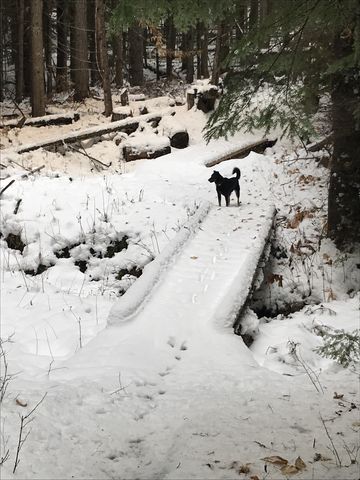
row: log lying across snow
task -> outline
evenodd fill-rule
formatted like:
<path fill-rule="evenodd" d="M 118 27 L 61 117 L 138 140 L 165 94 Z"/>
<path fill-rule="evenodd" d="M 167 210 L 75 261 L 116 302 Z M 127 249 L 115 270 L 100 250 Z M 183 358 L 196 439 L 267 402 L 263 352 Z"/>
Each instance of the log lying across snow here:
<path fill-rule="evenodd" d="M 248 144 L 236 150 L 224 155 L 217 158 L 205 164 L 207 167 L 211 167 L 215 165 L 224 161 L 236 158 L 243 158 L 247 156 L 251 151 L 258 153 L 263 153 L 266 148 L 270 148 L 276 143 L 277 139 L 273 140 L 270 140 L 266 138 L 253 143 Z"/>
<path fill-rule="evenodd" d="M 124 143 L 123 148 L 123 154 L 125 161 L 132 161 L 140 159 L 150 159 L 157 158 L 164 155 L 171 153 L 170 141 L 168 137 L 163 136 L 159 136 L 155 134 L 149 134 L 143 137 L 145 138 L 136 137 L 130 138 Z"/>
<path fill-rule="evenodd" d="M 314 152 L 318 151 L 327 146 L 333 143 L 333 135 L 331 132 L 331 134 L 322 139 L 307 146 L 306 149 L 310 152 Z"/>
<path fill-rule="evenodd" d="M 37 127 L 55 125 L 61 125 L 70 124 L 79 120 L 80 118 L 80 114 L 76 112 L 70 112 L 72 113 L 58 114 L 54 114 L 37 117 L 27 118 L 21 126 L 30 126 Z M 1 128 L 14 128 L 20 125 L 18 124 L 21 119 L 15 119 L 4 123 L 0 125 Z"/>
<path fill-rule="evenodd" d="M 106 134 L 114 132 L 124 132 L 128 134 L 133 133 L 139 127 L 139 123 L 144 121 L 150 123 L 154 126 L 158 125 L 162 117 L 158 112 L 150 114 L 134 117 L 119 121 L 109 123 L 83 130 L 80 130 L 76 132 L 71 132 L 60 137 L 18 147 L 10 151 L 21 154 L 41 148 L 54 150 L 67 144 L 71 144 L 91 138 L 99 137 Z"/>

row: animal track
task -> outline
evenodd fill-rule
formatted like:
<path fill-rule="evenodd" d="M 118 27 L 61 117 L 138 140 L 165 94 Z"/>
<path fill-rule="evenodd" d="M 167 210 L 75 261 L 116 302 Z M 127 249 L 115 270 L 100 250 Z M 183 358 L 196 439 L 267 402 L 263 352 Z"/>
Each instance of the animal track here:
<path fill-rule="evenodd" d="M 172 336 L 170 336 L 167 342 L 169 346 L 170 345 L 173 349 L 175 347 L 176 343 L 176 338 Z"/>
<path fill-rule="evenodd" d="M 183 341 L 180 347 L 180 350 L 184 351 L 188 349 L 186 342 L 185 340 L 184 343 Z"/>

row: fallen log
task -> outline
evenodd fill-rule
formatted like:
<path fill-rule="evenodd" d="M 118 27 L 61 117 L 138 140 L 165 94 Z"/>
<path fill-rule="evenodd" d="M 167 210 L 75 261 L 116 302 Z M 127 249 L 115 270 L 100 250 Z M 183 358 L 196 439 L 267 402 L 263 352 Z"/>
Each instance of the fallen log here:
<path fill-rule="evenodd" d="M 132 161 L 140 159 L 153 159 L 171 153 L 170 141 L 168 137 L 161 137 L 154 134 L 152 136 L 148 135 L 145 139 L 137 138 L 134 137 L 127 140 L 122 149 L 124 158 L 126 162 Z"/>
<path fill-rule="evenodd" d="M 163 115 L 156 113 L 149 114 L 130 118 L 116 122 L 109 123 L 84 130 L 69 133 L 60 137 L 18 147 L 14 149 L 11 149 L 11 153 L 17 153 L 21 154 L 41 148 L 55 150 L 59 147 L 70 144 L 83 141 L 90 138 L 99 137 L 102 135 L 113 132 L 124 132 L 128 134 L 132 133 L 137 130 L 140 121 L 145 121 L 153 125 L 159 123 Z M 3 154 L 7 153 L 5 149 L 2 153 Z"/>
<path fill-rule="evenodd" d="M 42 165 L 34 169 L 29 171 L 27 174 L 24 174 L 20 177 L 23 178 L 27 178 L 28 176 L 28 175 L 36 173 L 40 171 L 44 168 L 45 168 L 45 165 Z"/>
<path fill-rule="evenodd" d="M 20 199 L 18 199 L 14 210 L 13 213 L 15 216 L 18 212 L 19 208 L 22 201 L 21 197 Z"/>
<path fill-rule="evenodd" d="M 46 115 L 41 117 L 37 117 L 29 118 L 25 119 L 21 125 L 18 120 L 12 120 L 4 123 L 0 125 L 1 128 L 20 128 L 23 126 L 31 126 L 36 127 L 56 125 L 61 125 L 70 124 L 79 120 L 80 118 L 80 114 L 76 112 L 74 112 L 67 114 L 56 114 Z M 24 117 L 20 120 L 22 120 L 26 117 Z"/>
<path fill-rule="evenodd" d="M 247 156 L 251 151 L 258 153 L 263 153 L 266 148 L 270 148 L 276 143 L 277 139 L 273 140 L 270 140 L 266 138 L 256 142 L 246 145 L 230 153 L 220 157 L 206 164 L 207 167 L 211 167 L 224 161 L 237 158 L 243 158 Z"/>
<path fill-rule="evenodd" d="M 15 181 L 14 179 L 10 181 L 0 192 L 0 197 Z"/>
<path fill-rule="evenodd" d="M 327 146 L 333 142 L 333 135 L 331 132 L 331 134 L 325 137 L 318 141 L 311 144 L 306 147 L 307 151 L 311 152 L 315 152 L 320 150 L 326 146 Z"/>

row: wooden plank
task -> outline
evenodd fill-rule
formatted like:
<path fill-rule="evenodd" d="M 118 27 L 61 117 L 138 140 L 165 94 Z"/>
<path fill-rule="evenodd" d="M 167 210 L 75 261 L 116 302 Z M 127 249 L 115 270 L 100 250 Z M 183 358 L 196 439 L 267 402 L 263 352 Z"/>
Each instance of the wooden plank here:
<path fill-rule="evenodd" d="M 276 143 L 277 139 L 273 140 L 269 140 L 267 137 L 258 141 L 244 146 L 230 153 L 220 156 L 212 161 L 206 164 L 207 167 L 211 167 L 224 161 L 236 158 L 243 158 L 247 156 L 251 151 L 258 153 L 263 153 L 266 148 L 271 147 Z"/>

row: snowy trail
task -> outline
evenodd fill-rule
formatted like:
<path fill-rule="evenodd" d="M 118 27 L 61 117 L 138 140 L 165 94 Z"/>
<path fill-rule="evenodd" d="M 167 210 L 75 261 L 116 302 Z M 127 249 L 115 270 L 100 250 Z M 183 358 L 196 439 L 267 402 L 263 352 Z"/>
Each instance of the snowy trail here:
<path fill-rule="evenodd" d="M 126 192 L 132 198 L 145 188 L 145 201 L 134 202 L 134 209 L 145 212 L 131 220 L 136 224 L 159 221 L 159 216 L 165 216 L 164 227 L 175 224 L 179 227 L 129 290 L 113 304 L 105 301 L 95 305 L 90 303 L 91 298 L 56 289 L 58 304 L 50 306 L 45 296 L 57 288 L 56 278 L 63 280 L 64 272 L 58 265 L 49 270 L 49 285 L 44 293 L 34 291 L 22 293 L 19 279 L 12 280 L 13 288 L 5 298 L 10 311 L 18 331 L 9 359 L 23 372 L 10 386 L 31 409 L 46 392 L 46 398 L 37 412 L 30 437 L 23 451 L 21 476 L 39 479 L 189 479 L 280 478 L 279 467 L 268 465 L 264 471 L 263 456 L 280 455 L 292 462 L 300 455 L 307 464 L 307 470 L 297 472 L 296 479 L 339 479 L 335 468 L 330 473 L 327 464 L 311 462 L 315 452 L 327 453 L 328 441 L 319 417 L 333 418 L 332 391 L 320 397 L 305 374 L 282 362 L 287 340 L 296 339 L 287 322 L 280 340 L 277 328 L 270 339 L 265 335 L 260 356 L 255 356 L 233 332 L 231 326 L 245 299 L 272 223 L 274 208 L 271 200 L 268 159 L 254 153 L 242 160 L 232 160 L 216 167 L 227 177 L 235 166 L 241 167 L 241 205 L 217 208 L 214 187 L 206 181 L 210 172 L 204 166 L 217 155 L 235 147 L 220 142 L 210 147 L 198 145 L 152 162 L 142 162 L 125 175 L 111 177 L 113 192 Z M 16 447 L 20 406 L 9 396 L 7 429 L 14 433 L 11 438 L 12 452 Z M 59 185 L 76 206 L 82 201 L 80 182 L 59 179 Z M 347 373 L 336 373 L 337 392 L 352 392 Z M 308 329 L 312 318 L 299 318 L 299 332 L 312 336 Z M 80 316 L 84 324 L 84 343 L 80 349 L 77 320 Z M 101 188 L 97 177 L 86 182 L 86 191 Z M 236 466 L 249 465 L 249 475 L 239 474 Z M 320 378 L 325 383 L 334 374 L 331 370 Z M 281 341 L 281 349 L 263 353 Z M 13 478 L 9 461 L 5 478 Z M 152 217 L 147 215 L 154 203 L 157 207 Z M 72 264 L 70 272 L 84 278 Z M 74 298 L 80 305 L 71 313 Z M 199 207 L 184 211 L 184 205 Z M 38 342 L 37 331 L 44 336 Z M 354 472 L 348 478 L 358 478 Z"/>
<path fill-rule="evenodd" d="M 121 458 L 121 474 L 123 478 L 166 478 L 178 470 L 181 478 L 189 478 L 194 465 L 206 458 L 210 444 L 219 442 L 219 438 L 233 448 L 233 436 L 237 434 L 235 425 L 229 438 L 228 425 L 224 431 L 217 418 L 221 411 L 222 422 L 231 423 L 233 408 L 224 411 L 224 402 L 232 402 L 232 392 L 247 378 L 260 385 L 258 366 L 240 338 L 234 335 L 230 326 L 250 287 L 249 280 L 254 272 L 272 222 L 273 206 L 265 201 L 255 213 L 253 206 L 246 205 L 241 208 L 212 208 L 195 235 L 189 240 L 144 307 L 132 320 L 119 326 L 112 324 L 63 365 L 66 369 L 55 372 L 52 378 L 68 384 L 85 384 L 93 379 L 109 390 L 119 373 L 126 397 L 130 395 L 131 401 L 122 406 L 132 418 L 130 438 L 125 438 L 130 446 L 125 459 Z M 107 475 L 115 476 L 119 473 L 115 462 L 106 468 Z M 117 418 L 114 422 L 122 432 L 129 419 Z M 184 466 L 179 470 L 179 454 Z M 199 443 L 198 435 L 208 440 Z M 120 459 L 117 448 L 113 458 Z M 111 412 L 103 410 L 104 417 Z M 188 422 L 190 411 L 192 420 Z M 204 475 L 208 473 L 205 465 Z"/>
<path fill-rule="evenodd" d="M 242 208 L 213 208 L 200 226 L 198 232 L 188 241 L 172 266 L 152 293 L 150 299 L 139 313 L 127 323 L 116 327 L 116 316 L 114 321 L 115 325 L 107 328 L 73 357 L 65 362 L 65 366 L 71 364 L 70 373 L 61 373 L 60 376 L 73 377 L 91 375 L 116 375 L 125 365 L 131 369 L 142 371 L 149 364 L 154 365 L 165 368 L 169 349 L 186 351 L 190 349 L 205 351 L 200 344 L 210 342 L 209 347 L 222 349 L 218 341 L 218 336 L 226 332 L 232 335 L 231 326 L 247 295 L 260 256 L 272 224 L 273 208 L 270 203 L 265 202 L 255 211 L 253 206 L 246 205 Z M 182 355 L 173 354 L 177 361 Z"/>

